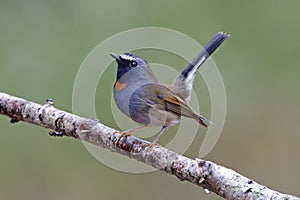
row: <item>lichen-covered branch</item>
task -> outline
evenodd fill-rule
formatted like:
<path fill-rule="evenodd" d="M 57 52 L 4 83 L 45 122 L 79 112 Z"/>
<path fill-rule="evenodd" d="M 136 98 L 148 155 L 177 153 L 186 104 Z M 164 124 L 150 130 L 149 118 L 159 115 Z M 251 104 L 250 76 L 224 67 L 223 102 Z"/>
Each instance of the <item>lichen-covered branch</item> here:
<path fill-rule="evenodd" d="M 96 119 L 86 119 L 55 108 L 51 99 L 47 99 L 46 103 L 42 105 L 6 94 L 0 92 L 0 113 L 11 118 L 12 123 L 22 121 L 41 126 L 54 130 L 50 135 L 61 136 L 68 136 L 83 140 L 119 153 L 152 166 L 167 173 L 172 174 L 182 180 L 188 181 L 194 184 L 217 194 L 218 195 L 230 200 L 239 199 L 283 199 L 287 200 L 298 199 L 297 197 L 277 192 L 257 183 L 254 181 L 241 175 L 234 171 L 209 161 L 198 159 L 191 159 L 178 154 L 158 145 L 149 151 L 147 151 L 148 142 L 132 136 L 124 137 L 118 141 L 119 135 L 116 130 L 102 124 Z"/>

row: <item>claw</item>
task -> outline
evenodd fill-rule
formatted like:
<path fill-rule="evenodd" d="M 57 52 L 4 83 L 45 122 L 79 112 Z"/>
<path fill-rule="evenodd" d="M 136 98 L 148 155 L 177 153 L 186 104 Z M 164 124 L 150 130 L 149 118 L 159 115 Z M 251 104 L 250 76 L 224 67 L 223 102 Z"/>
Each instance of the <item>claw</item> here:
<path fill-rule="evenodd" d="M 153 147 L 157 144 L 155 143 L 151 142 L 153 143 L 148 144 L 148 146 L 146 150 L 146 154 L 147 153 L 153 149 Z"/>
<path fill-rule="evenodd" d="M 162 134 L 167 128 L 168 126 L 167 127 L 166 125 L 161 128 L 161 129 L 157 134 L 155 138 L 149 145 L 146 151 L 147 154 L 150 150 L 152 150 L 155 145 L 159 145 L 157 143 L 159 139 L 159 138 Z"/>
<path fill-rule="evenodd" d="M 113 133 L 116 134 L 120 134 L 120 135 L 117 140 L 116 143 L 118 145 L 120 141 L 123 137 L 131 136 L 131 132 L 127 130 L 128 131 L 118 132 Z"/>
<path fill-rule="evenodd" d="M 147 149 L 146 150 L 146 154 L 150 151 L 156 146 L 162 146 L 157 143 L 158 142 L 152 141 L 154 142 L 149 143 L 151 144 L 147 143 L 144 145 L 148 147 L 146 147 Z"/>
<path fill-rule="evenodd" d="M 118 145 L 120 141 L 123 137 L 131 136 L 131 133 L 142 128 L 146 127 L 148 126 L 142 125 L 144 126 L 140 126 L 135 128 L 129 129 L 125 131 L 119 132 L 115 132 L 115 134 L 117 133 L 121 135 L 119 136 L 117 141 L 116 144 Z"/>

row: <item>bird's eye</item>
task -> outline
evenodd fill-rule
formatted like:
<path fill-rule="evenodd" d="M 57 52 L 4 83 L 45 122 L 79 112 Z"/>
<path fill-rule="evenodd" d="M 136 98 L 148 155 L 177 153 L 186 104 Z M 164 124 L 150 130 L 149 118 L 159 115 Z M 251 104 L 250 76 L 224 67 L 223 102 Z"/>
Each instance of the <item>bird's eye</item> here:
<path fill-rule="evenodd" d="M 132 67 L 136 67 L 137 66 L 137 62 L 136 61 L 132 61 L 130 62 L 131 66 Z"/>

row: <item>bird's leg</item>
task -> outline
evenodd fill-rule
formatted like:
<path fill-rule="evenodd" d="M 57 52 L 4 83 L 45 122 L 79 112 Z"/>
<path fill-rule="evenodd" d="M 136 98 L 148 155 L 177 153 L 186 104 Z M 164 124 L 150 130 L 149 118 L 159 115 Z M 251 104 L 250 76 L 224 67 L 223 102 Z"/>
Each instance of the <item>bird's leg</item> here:
<path fill-rule="evenodd" d="M 169 126 L 164 125 L 161 129 L 157 134 L 155 138 L 149 145 L 146 151 L 147 152 L 151 150 L 156 144 L 158 141 L 160 137 L 167 128 Z"/>
<path fill-rule="evenodd" d="M 132 132 L 133 132 L 142 128 L 146 127 L 148 126 L 145 125 L 141 126 L 130 129 L 120 132 L 114 132 L 120 134 L 120 136 L 119 136 L 117 141 L 116 144 L 120 143 L 119 142 L 123 137 L 130 136 Z"/>

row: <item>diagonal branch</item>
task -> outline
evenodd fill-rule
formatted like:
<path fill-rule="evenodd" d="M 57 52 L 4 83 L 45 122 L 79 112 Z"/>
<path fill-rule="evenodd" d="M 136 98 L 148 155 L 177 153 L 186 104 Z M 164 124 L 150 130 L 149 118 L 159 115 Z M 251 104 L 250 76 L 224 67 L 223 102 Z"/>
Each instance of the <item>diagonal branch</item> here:
<path fill-rule="evenodd" d="M 51 99 L 47 99 L 46 104 L 42 105 L 19 98 L 0 92 L 0 114 L 6 115 L 11 118 L 12 123 L 22 121 L 37 125 L 54 130 L 50 134 L 58 136 L 63 135 L 86 141 L 137 160 L 152 166 L 155 168 L 176 176 L 181 180 L 185 180 L 203 188 L 213 192 L 220 196 L 230 200 L 239 199 L 281 199 L 290 200 L 299 198 L 294 196 L 280 193 L 263 186 L 248 178 L 243 176 L 232 170 L 216 164 L 212 162 L 199 159 L 191 159 L 178 154 L 160 146 L 156 146 L 147 153 L 147 146 L 148 142 L 140 139 L 133 136 L 125 137 L 118 141 L 119 134 L 113 129 L 102 124 L 97 119 L 91 119 L 83 118 L 55 108 Z"/>

